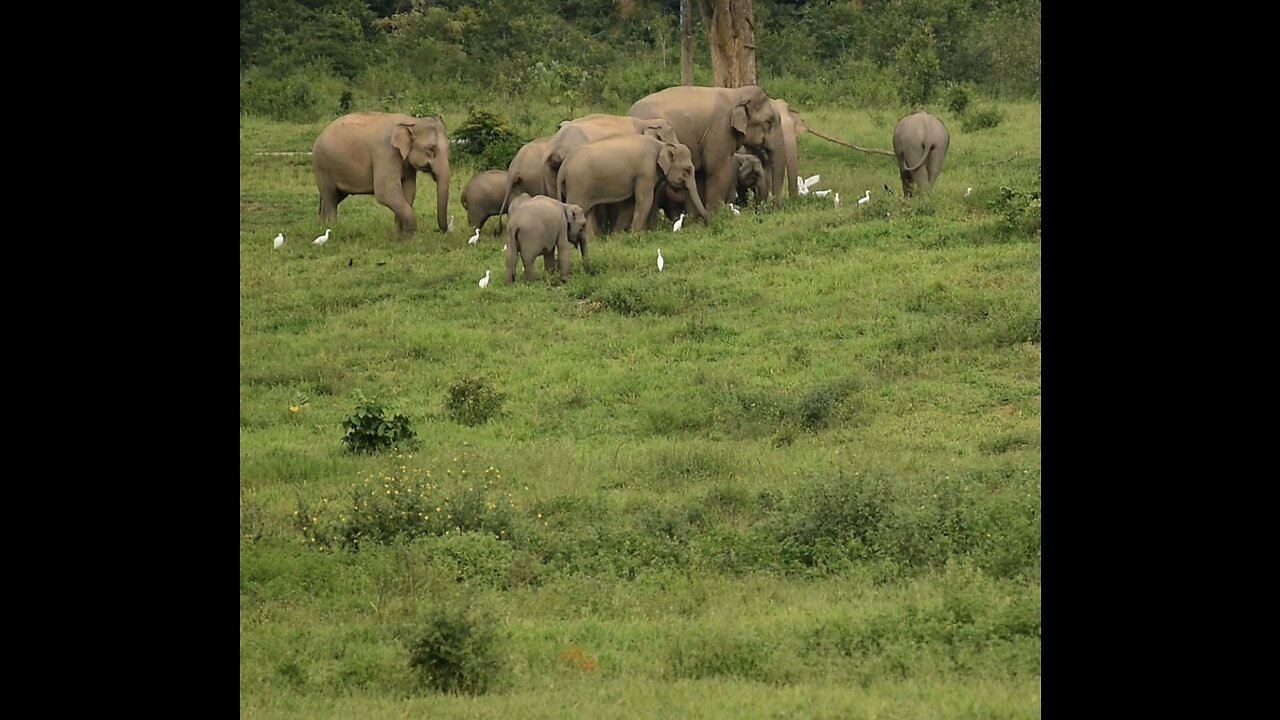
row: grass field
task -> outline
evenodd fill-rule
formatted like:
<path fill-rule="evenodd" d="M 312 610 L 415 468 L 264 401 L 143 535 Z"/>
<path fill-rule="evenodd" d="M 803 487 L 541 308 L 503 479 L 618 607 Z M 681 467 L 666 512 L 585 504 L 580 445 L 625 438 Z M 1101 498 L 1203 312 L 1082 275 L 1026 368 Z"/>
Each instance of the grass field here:
<path fill-rule="evenodd" d="M 299 125 L 240 118 L 240 711 L 242 717 L 835 718 L 1039 717 L 1041 710 L 1041 247 L 1039 234 L 1002 223 L 1001 187 L 1039 191 L 1040 105 L 1005 103 L 1000 126 L 971 133 L 942 111 L 953 138 L 940 185 L 928 196 L 903 200 L 892 160 L 801 136 L 801 171 L 842 194 L 842 208 L 812 196 L 683 229 L 602 237 L 591 248 L 594 272 L 586 275 L 576 254 L 570 282 L 504 283 L 503 239 L 486 231 L 472 247 L 459 192 L 474 172 L 455 153 L 450 205 L 457 228 L 436 234 L 433 181 L 419 177 L 417 238 L 394 240 L 391 213 L 368 196 L 346 199 L 327 245 L 318 248 L 317 196 L 308 155 L 258 155 L 262 151 L 307 151 L 325 122 Z M 357 392 L 407 416 L 417 444 L 374 456 L 345 452 L 343 421 L 357 410 Z M 437 693 L 410 664 L 411 650 L 430 628 L 454 632 L 437 641 L 486 691 L 478 695 Z M 861 144 L 886 148 L 899 112 L 799 108 L 814 129 Z M 501 407 L 482 425 L 463 425 L 452 416 L 468 387 L 471 400 L 499 397 Z M 517 108 L 511 118 L 527 136 L 549 134 L 561 118 L 548 109 Z M 283 230 L 287 243 L 274 252 L 270 240 Z"/>

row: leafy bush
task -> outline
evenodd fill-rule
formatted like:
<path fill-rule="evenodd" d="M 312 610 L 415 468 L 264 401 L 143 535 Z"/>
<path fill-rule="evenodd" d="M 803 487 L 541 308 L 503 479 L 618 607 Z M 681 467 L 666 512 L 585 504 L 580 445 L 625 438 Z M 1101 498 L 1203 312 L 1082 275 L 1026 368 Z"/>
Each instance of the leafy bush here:
<path fill-rule="evenodd" d="M 966 132 L 970 132 L 997 127 L 1003 121 L 1003 114 L 999 109 L 991 107 L 972 110 L 962 118 L 962 129 Z"/>
<path fill-rule="evenodd" d="M 932 97 L 936 87 L 943 79 L 941 62 L 938 56 L 935 34 L 931 26 L 925 25 L 916 29 L 899 47 L 895 53 L 893 67 L 899 83 L 898 87 L 901 101 L 909 105 L 918 105 L 928 102 Z"/>
<path fill-rule="evenodd" d="M 357 406 L 355 412 L 343 420 L 343 426 L 346 430 L 343 442 L 349 452 L 371 454 L 390 449 L 398 444 L 405 443 L 414 439 L 417 434 L 409 427 L 409 419 L 403 414 L 390 415 L 386 407 L 380 402 L 366 398 L 357 392 Z"/>
<path fill-rule="evenodd" d="M 497 616 L 483 605 L 479 606 L 460 597 L 446 598 L 426 614 L 423 625 L 409 650 L 409 664 L 424 685 L 438 692 L 473 695 L 483 694 L 496 687 L 505 663 L 504 637 Z"/>
<path fill-rule="evenodd" d="M 1024 189 L 1001 186 L 997 197 L 989 202 L 989 206 L 1000 215 L 1002 226 L 1008 231 L 1037 235 L 1041 234 L 1041 193 L 1039 189 Z"/>
<path fill-rule="evenodd" d="M 507 168 L 517 152 L 526 141 L 514 130 L 510 122 L 506 117 L 481 109 L 472 108 L 468 117 L 452 134 L 456 151 L 463 158 L 480 168 Z"/>
<path fill-rule="evenodd" d="M 957 115 L 963 115 L 973 100 L 973 94 L 971 90 L 967 85 L 955 83 L 949 85 L 945 93 L 944 101 L 948 109 L 953 113 Z"/>
<path fill-rule="evenodd" d="M 464 425 L 473 426 L 483 424 L 498 414 L 505 400 L 504 395 L 488 386 L 482 379 L 464 378 L 449 388 L 446 404 L 448 413 L 457 422 Z"/>

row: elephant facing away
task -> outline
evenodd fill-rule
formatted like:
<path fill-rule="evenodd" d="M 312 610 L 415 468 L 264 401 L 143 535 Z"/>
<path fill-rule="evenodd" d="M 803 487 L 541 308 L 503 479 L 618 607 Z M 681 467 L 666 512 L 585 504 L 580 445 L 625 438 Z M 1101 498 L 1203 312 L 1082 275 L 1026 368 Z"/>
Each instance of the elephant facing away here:
<path fill-rule="evenodd" d="M 556 191 L 554 179 L 549 185 L 546 180 L 545 165 L 547 148 L 553 136 L 545 136 L 526 143 L 514 156 L 507 171 L 507 183 L 499 215 L 506 211 L 508 202 L 520 194 L 554 196 Z"/>
<path fill-rule="evenodd" d="M 922 110 L 917 110 L 899 121 L 893 132 L 892 141 L 899 168 L 904 196 L 912 196 L 916 186 L 926 189 L 931 188 L 938 180 L 949 146 L 949 132 L 938 118 Z"/>
<path fill-rule="evenodd" d="M 317 138 L 313 147 L 313 168 L 320 196 L 320 222 L 326 225 L 336 217 L 338 204 L 349 195 L 371 194 L 394 213 L 396 231 L 402 238 L 416 233 L 417 223 L 414 208 L 417 172 L 427 173 L 435 180 L 437 193 L 437 222 L 440 233 L 447 232 L 448 202 L 450 171 L 447 133 L 443 121 L 435 117 L 416 118 L 409 115 L 377 112 L 359 112 L 340 117 L 327 126 Z"/>
<path fill-rule="evenodd" d="M 461 200 L 463 208 L 467 210 L 469 227 L 481 229 L 490 216 L 499 216 L 499 222 L 495 223 L 494 236 L 501 232 L 500 214 L 506 210 L 503 206 L 508 179 L 508 172 L 501 170 L 489 170 L 472 177 L 462 191 Z"/>
<path fill-rule="evenodd" d="M 678 191 L 688 191 L 687 209 L 705 221 L 709 218 L 694 181 L 694 168 L 688 147 L 679 143 L 666 143 L 643 135 L 623 135 L 602 140 L 578 147 L 564 160 L 558 175 L 558 192 L 561 200 L 580 206 L 588 217 L 587 238 L 594 240 L 597 231 L 593 209 L 598 206 L 635 199 L 630 228 L 637 232 L 644 229 L 654 203 L 655 191 L 662 180 Z"/>
<path fill-rule="evenodd" d="M 531 196 L 523 193 L 511 201 L 507 228 L 508 240 L 505 251 L 508 284 L 514 283 L 518 258 L 522 261 L 526 280 L 533 281 L 537 279 L 534 264 L 538 256 L 543 256 L 545 270 L 549 275 L 558 253 L 561 281 L 568 281 L 571 273 L 571 246 L 580 248 L 585 272 L 590 271 L 586 234 L 586 217 L 581 206 L 563 203 L 547 196 Z"/>
<path fill-rule="evenodd" d="M 718 88 L 687 86 L 672 87 L 649 95 L 633 104 L 627 114 L 640 118 L 664 118 L 670 123 L 680 141 L 689 147 L 696 172 L 698 194 L 705 199 L 707 211 L 715 211 L 736 185 L 732 156 L 741 147 L 761 157 L 768 175 L 775 206 L 781 207 L 781 192 L 786 154 L 781 121 L 778 111 L 760 87 L 751 85 L 737 88 Z"/>

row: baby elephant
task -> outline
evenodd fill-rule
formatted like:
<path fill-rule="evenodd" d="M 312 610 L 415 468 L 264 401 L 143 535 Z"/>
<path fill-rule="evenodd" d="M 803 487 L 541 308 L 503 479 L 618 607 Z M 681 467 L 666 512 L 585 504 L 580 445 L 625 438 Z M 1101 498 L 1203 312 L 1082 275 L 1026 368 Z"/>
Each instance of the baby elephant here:
<path fill-rule="evenodd" d="M 735 202 L 739 205 L 744 206 L 748 204 L 748 192 L 754 192 L 755 202 L 762 203 L 768 198 L 770 177 L 764 170 L 763 165 L 759 157 L 751 153 L 739 152 L 734 155 L 732 160 L 735 166 L 736 186 L 730 197 L 726 198 L 726 202 Z"/>
<path fill-rule="evenodd" d="M 523 262 L 525 278 L 530 281 L 536 280 L 534 262 L 540 254 L 544 259 L 544 269 L 549 275 L 558 252 L 561 281 L 569 281 L 571 261 L 571 246 L 577 246 L 581 252 L 584 270 L 590 271 L 586 233 L 586 217 L 582 208 L 575 204 L 567 204 L 553 198 L 522 193 L 510 202 L 507 229 L 508 239 L 506 249 L 507 283 L 514 283 L 518 256 Z"/>
<path fill-rule="evenodd" d="M 949 145 L 949 132 L 938 118 L 922 110 L 918 110 L 900 120 L 894 129 L 892 139 L 895 155 L 898 163 L 904 196 L 913 196 L 913 187 L 917 185 L 924 189 L 932 187 L 938 179 Z"/>
<path fill-rule="evenodd" d="M 473 176 L 464 187 L 461 198 L 462 207 L 467 210 L 469 227 L 478 229 L 482 228 L 488 217 L 500 215 L 505 195 L 508 172 L 503 170 L 491 170 Z M 494 230 L 495 237 L 501 230 L 500 220 Z"/>

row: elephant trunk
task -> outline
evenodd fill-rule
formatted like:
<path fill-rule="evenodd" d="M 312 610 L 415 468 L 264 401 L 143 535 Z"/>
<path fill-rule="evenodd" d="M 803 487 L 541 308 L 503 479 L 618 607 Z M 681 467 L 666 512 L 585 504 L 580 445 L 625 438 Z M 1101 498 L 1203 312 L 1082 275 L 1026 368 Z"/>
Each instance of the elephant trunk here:
<path fill-rule="evenodd" d="M 787 181 L 787 190 L 788 196 L 794 199 L 798 192 L 796 182 L 799 177 L 798 170 L 798 155 L 797 142 L 794 135 L 784 138 L 785 148 L 785 169 L 788 176 Z"/>
<path fill-rule="evenodd" d="M 448 208 L 450 173 L 447 156 L 438 165 L 434 172 L 437 194 L 437 222 L 440 233 L 448 232 Z"/>
<path fill-rule="evenodd" d="M 700 197 L 696 182 L 689 182 L 686 189 L 689 202 L 692 206 L 695 213 L 706 223 L 710 223 L 710 217 Z"/>

